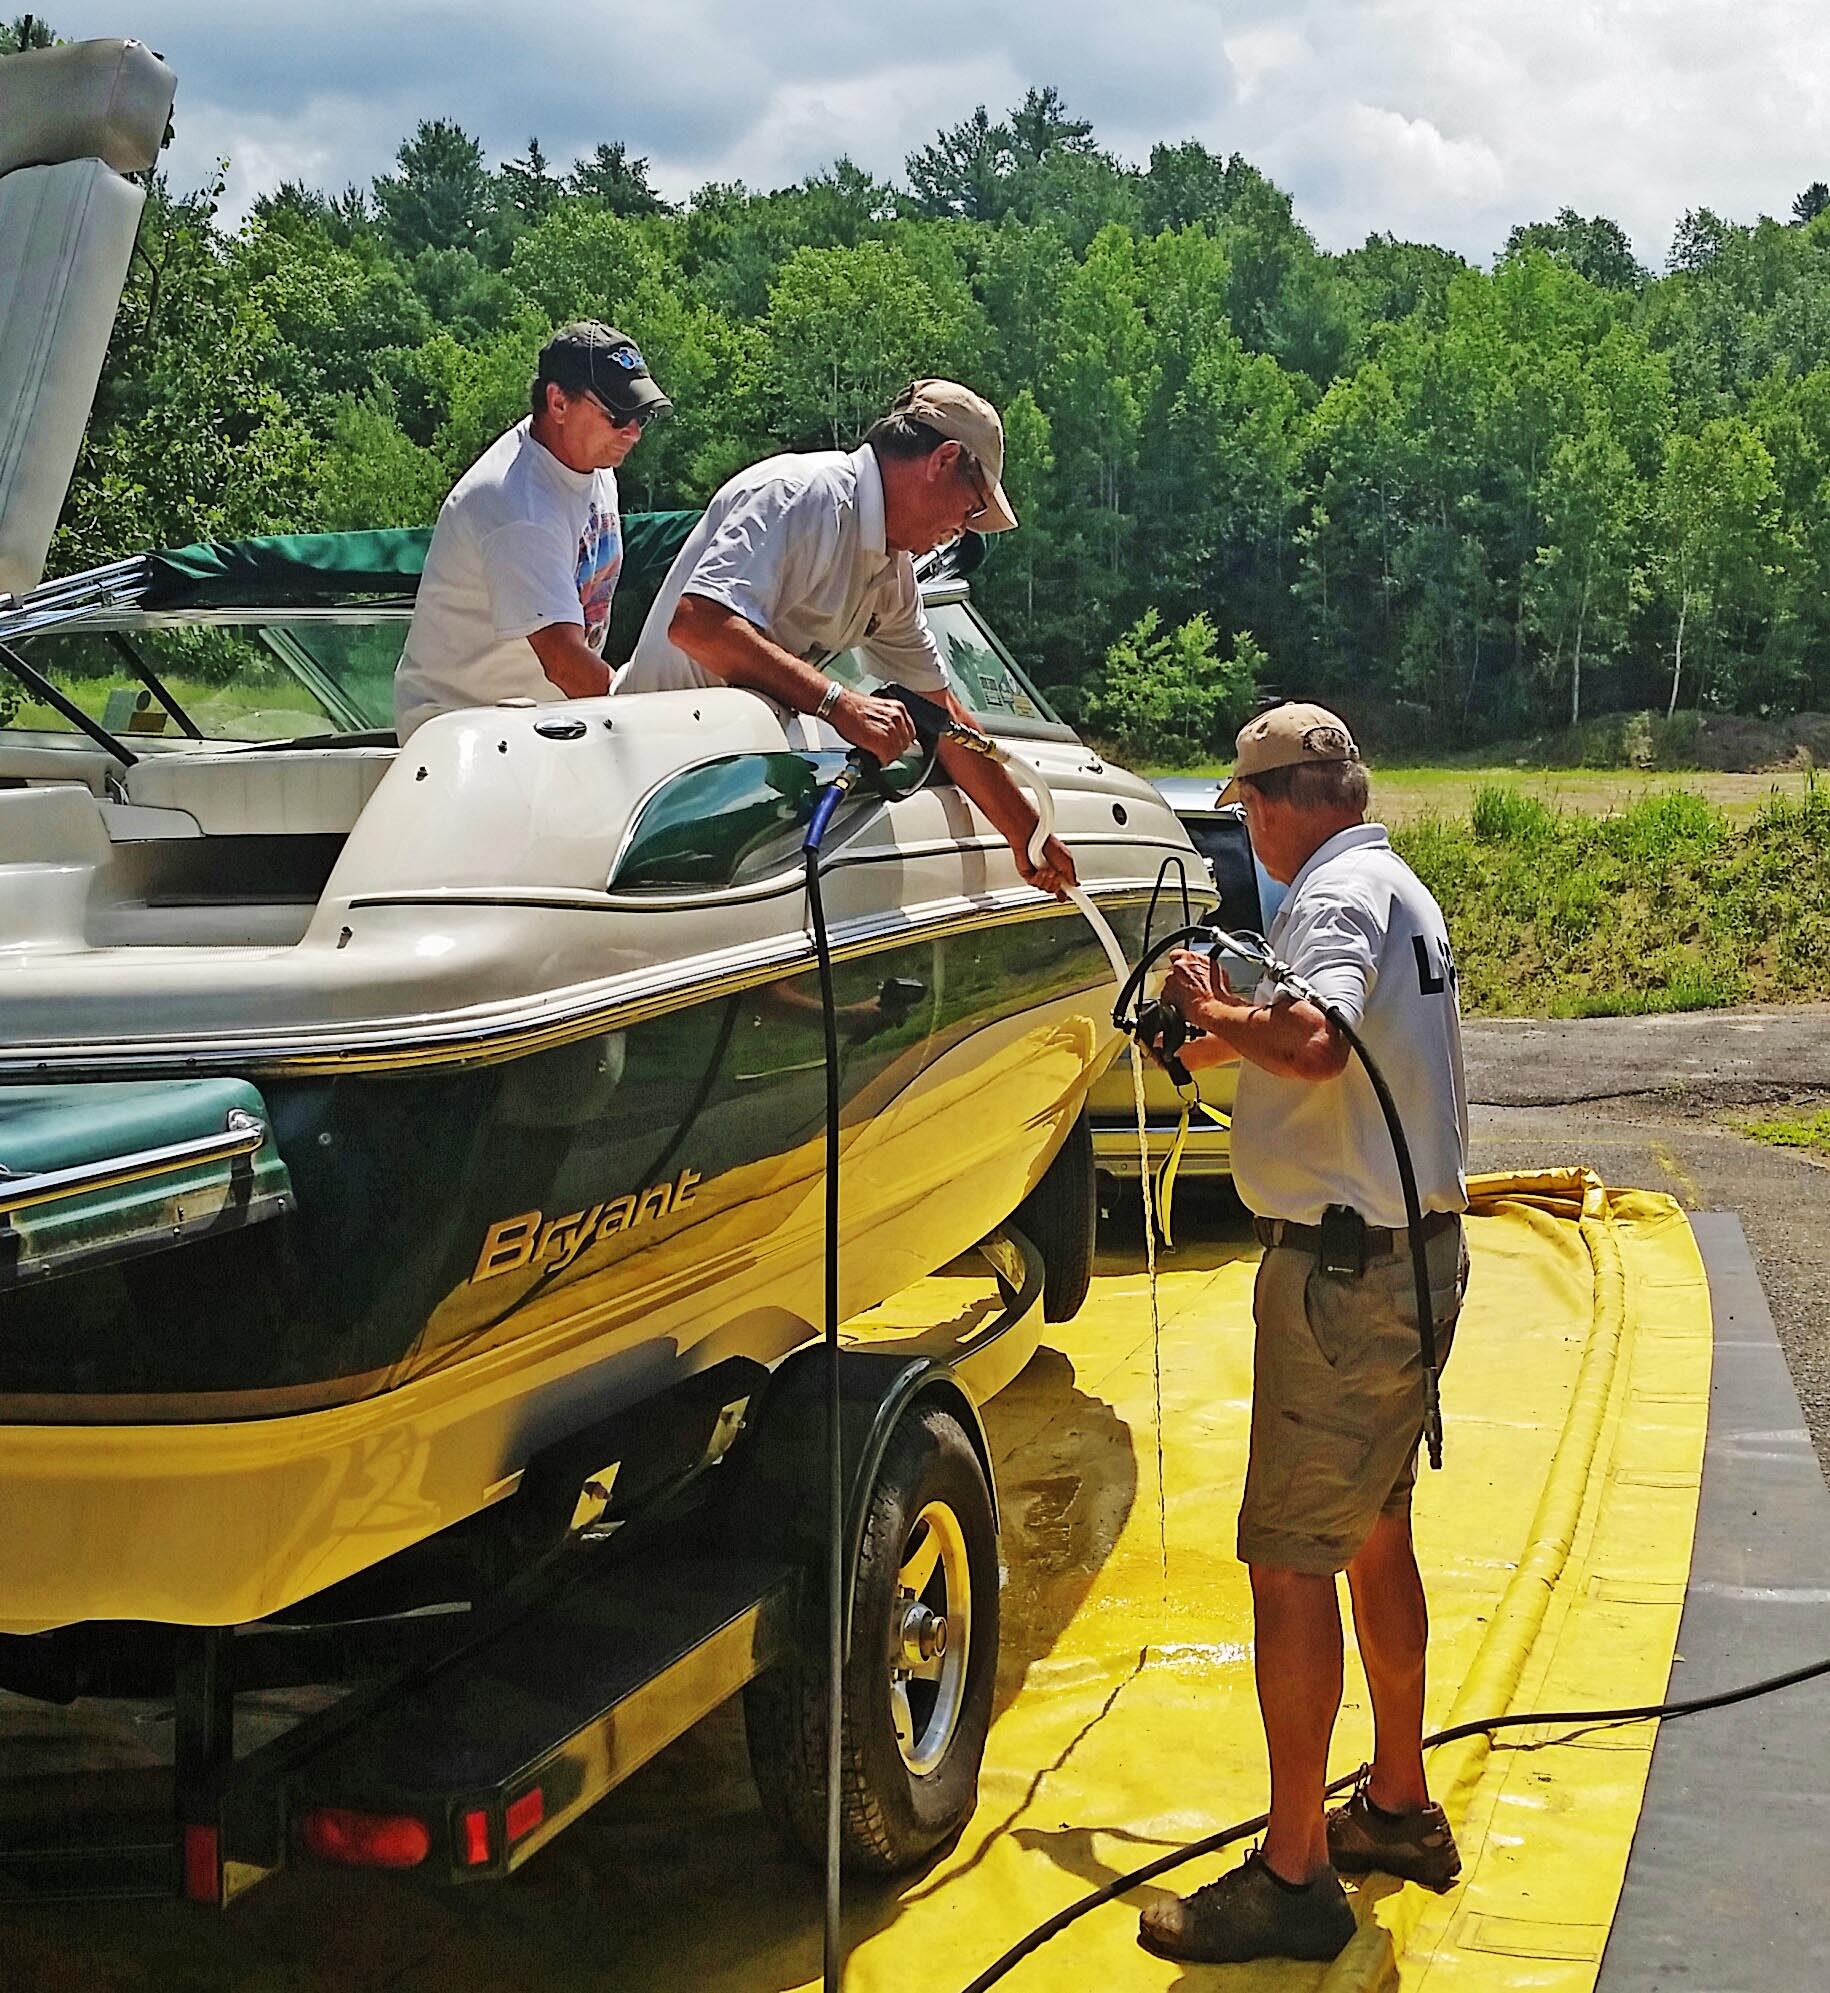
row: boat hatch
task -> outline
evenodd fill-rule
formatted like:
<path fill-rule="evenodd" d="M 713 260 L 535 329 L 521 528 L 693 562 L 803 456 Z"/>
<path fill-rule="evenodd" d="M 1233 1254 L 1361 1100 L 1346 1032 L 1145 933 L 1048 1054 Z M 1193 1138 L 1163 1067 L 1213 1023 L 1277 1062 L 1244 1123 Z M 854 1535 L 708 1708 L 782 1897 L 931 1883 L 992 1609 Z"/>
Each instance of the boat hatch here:
<path fill-rule="evenodd" d="M 271 1132 L 265 1104 L 255 1086 L 232 1079 L 210 1078 L 137 1083 L 24 1086 L 0 1090 L 0 1293 L 84 1264 L 134 1257 L 278 1215 L 294 1204 L 289 1175 Z"/>

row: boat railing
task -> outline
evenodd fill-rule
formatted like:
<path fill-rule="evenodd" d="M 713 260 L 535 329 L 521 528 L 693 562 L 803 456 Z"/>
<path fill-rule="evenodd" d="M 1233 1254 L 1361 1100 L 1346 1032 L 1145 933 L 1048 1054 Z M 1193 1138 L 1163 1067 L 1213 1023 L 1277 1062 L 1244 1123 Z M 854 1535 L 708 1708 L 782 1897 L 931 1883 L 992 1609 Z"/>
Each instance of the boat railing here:
<path fill-rule="evenodd" d="M 144 556 L 135 556 L 59 580 L 44 583 L 22 596 L 0 592 L 0 638 L 16 639 L 57 626 L 85 613 L 136 607 L 147 587 L 147 566 Z"/>

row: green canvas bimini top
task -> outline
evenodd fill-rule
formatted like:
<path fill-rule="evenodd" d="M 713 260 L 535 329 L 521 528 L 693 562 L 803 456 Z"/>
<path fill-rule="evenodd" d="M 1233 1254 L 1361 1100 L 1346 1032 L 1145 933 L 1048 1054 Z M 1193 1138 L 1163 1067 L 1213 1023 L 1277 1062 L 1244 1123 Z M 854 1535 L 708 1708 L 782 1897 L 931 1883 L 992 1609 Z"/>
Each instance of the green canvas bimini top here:
<path fill-rule="evenodd" d="M 147 555 L 148 586 L 141 605 L 150 609 L 269 607 L 330 603 L 361 596 L 409 597 L 416 592 L 432 528 L 403 528 L 340 533 L 279 535 L 200 543 Z M 623 584 L 652 590 L 701 516 L 696 510 L 625 514 Z"/>
<path fill-rule="evenodd" d="M 150 608 L 233 607 L 333 600 L 356 594 L 410 595 L 415 592 L 431 535 L 430 527 L 327 534 L 279 535 L 200 543 L 148 555 L 149 587 L 143 603 Z"/>

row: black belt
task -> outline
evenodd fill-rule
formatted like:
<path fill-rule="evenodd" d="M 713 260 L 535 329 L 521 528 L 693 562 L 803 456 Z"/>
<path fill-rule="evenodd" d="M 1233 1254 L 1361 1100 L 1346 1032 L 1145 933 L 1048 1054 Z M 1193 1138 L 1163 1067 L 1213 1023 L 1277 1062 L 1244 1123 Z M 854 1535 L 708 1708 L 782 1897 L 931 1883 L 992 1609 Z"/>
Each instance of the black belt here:
<path fill-rule="evenodd" d="M 1321 1245 L 1321 1227 L 1254 1215 L 1254 1230 L 1259 1243 L 1266 1248 L 1282 1247 L 1306 1252 L 1319 1257 Z M 1366 1226 L 1364 1230 L 1364 1253 L 1368 1259 L 1401 1253 L 1408 1250 L 1409 1239 L 1408 1228 L 1385 1228 Z M 1420 1225 L 1425 1242 L 1460 1222 L 1461 1213 L 1439 1211 L 1425 1214 Z"/>

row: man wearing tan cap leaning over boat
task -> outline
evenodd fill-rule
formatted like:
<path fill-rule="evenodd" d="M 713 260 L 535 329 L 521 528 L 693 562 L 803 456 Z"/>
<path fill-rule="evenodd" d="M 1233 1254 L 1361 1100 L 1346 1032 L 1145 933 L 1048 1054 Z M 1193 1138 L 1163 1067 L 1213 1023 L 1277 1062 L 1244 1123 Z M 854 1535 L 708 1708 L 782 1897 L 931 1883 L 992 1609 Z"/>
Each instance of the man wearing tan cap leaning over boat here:
<path fill-rule="evenodd" d="M 902 703 L 846 686 L 817 662 L 857 647 L 886 682 L 906 684 L 968 722 L 923 609 L 912 560 L 966 531 L 1002 532 L 1017 524 L 1001 483 L 1005 437 L 992 404 L 957 382 L 924 378 L 906 387 L 854 451 L 779 454 L 740 472 L 719 490 L 669 570 L 614 691 L 624 694 L 730 684 L 758 692 L 786 711 L 825 720 L 845 742 L 889 763 L 914 744 L 914 728 Z M 1052 837 L 1038 866 L 1027 855 L 1037 818 L 1029 799 L 1003 768 L 943 741 L 941 765 L 1007 839 L 1025 881 L 1057 896 L 1076 880 L 1072 858 Z"/>
<path fill-rule="evenodd" d="M 1270 1761 L 1271 1807 L 1262 1845 L 1219 1881 L 1145 1910 L 1139 1936 L 1150 1950 L 1193 1962 L 1335 1957 L 1356 1930 L 1339 1875 L 1378 1871 L 1444 1890 L 1460 1871 L 1453 1833 L 1428 1791 L 1421 1749 L 1428 1611 L 1412 1544 L 1410 1507 L 1426 1404 L 1423 1359 L 1404 1197 L 1389 1133 L 1367 1074 L 1339 1028 L 1316 1004 L 1269 985 L 1237 995 L 1209 956 L 1177 953 L 1164 992 L 1202 1033 L 1180 1050 L 1188 1067 L 1241 1058 L 1232 1132 L 1233 1179 L 1265 1249 L 1255 1285 L 1252 1420 L 1237 1547 L 1253 1586 L 1256 1678 Z M 1357 1032 L 1399 1102 L 1416 1176 L 1438 1360 L 1448 1353 L 1468 1274 L 1463 1228 L 1467 1118 L 1455 966 L 1440 908 L 1376 823 L 1367 823 L 1368 777 L 1346 724 L 1324 707 L 1286 703 L 1247 722 L 1225 799 L 1241 799 L 1257 857 L 1289 890 L 1266 936 L 1274 952 Z M 1327 1755 L 1342 1692 L 1342 1638 L 1336 1579 L 1345 1572 L 1374 1710 L 1374 1751 L 1368 1775 L 1348 1802 L 1323 1815 Z"/>

